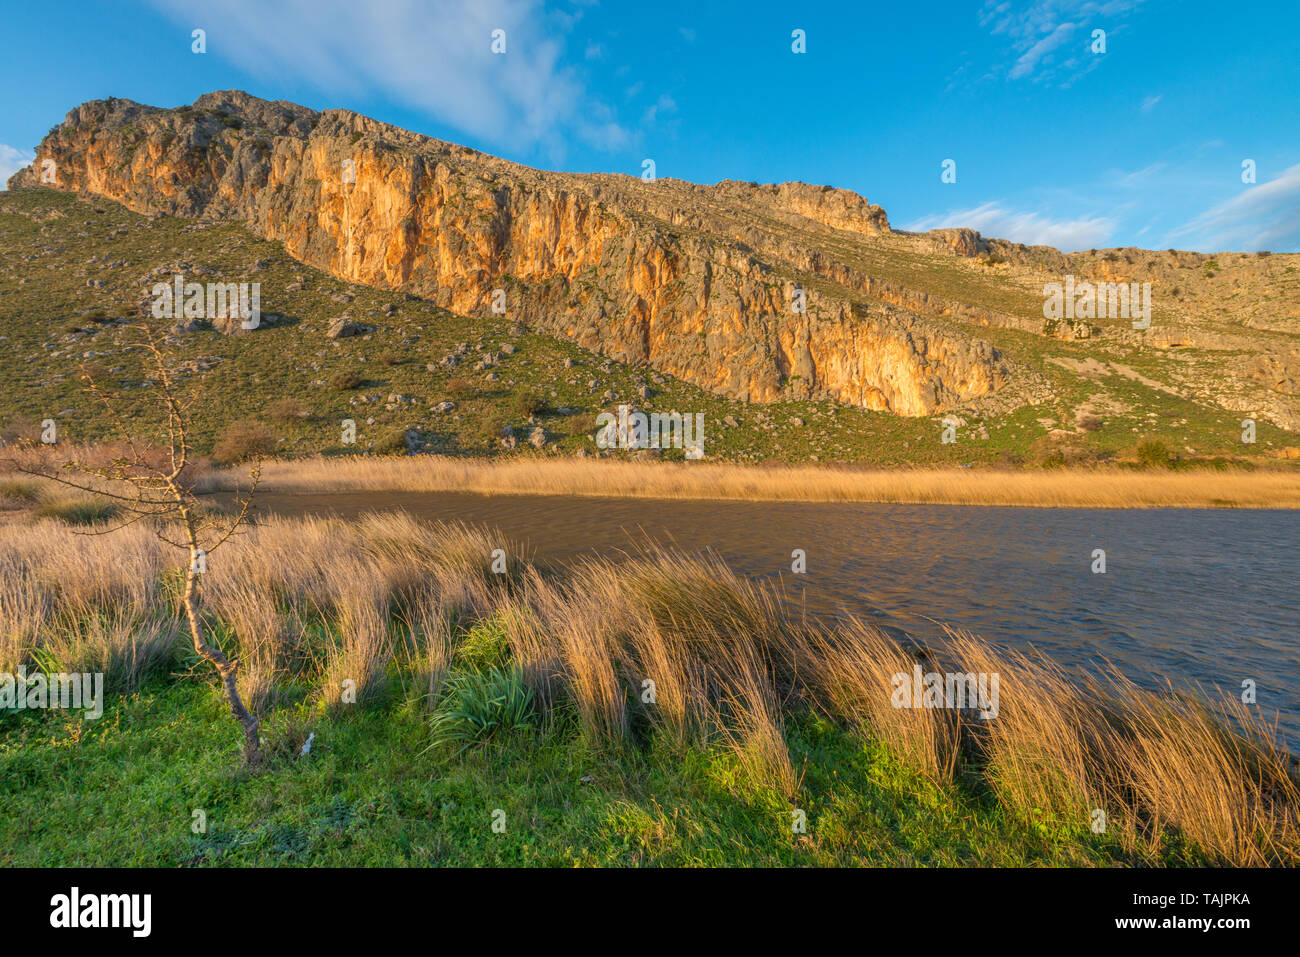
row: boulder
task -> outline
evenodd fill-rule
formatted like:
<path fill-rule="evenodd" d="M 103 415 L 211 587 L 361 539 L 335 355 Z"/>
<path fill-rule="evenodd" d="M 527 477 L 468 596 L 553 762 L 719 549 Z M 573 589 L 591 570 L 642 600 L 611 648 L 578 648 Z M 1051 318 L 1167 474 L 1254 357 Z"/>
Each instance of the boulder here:
<path fill-rule="evenodd" d="M 335 339 L 354 337 L 373 332 L 373 328 L 353 321 L 346 317 L 337 317 L 329 320 L 327 333 L 328 338 Z"/>

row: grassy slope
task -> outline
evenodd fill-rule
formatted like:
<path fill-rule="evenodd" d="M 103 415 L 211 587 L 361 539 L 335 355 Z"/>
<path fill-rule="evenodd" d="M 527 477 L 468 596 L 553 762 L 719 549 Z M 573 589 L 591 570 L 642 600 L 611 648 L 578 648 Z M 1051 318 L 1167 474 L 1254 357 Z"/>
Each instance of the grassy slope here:
<path fill-rule="evenodd" d="M 191 380 L 197 400 L 197 444 L 206 452 L 230 422 L 265 416 L 276 399 L 297 398 L 309 413 L 307 419 L 270 422 L 283 456 L 340 451 L 340 420 L 354 418 L 361 451 L 401 428 L 416 427 L 435 452 L 475 455 L 504 454 L 497 441 L 502 426 L 527 427 L 517 405 L 520 393 L 534 393 L 550 406 L 539 421 L 555 441 L 544 455 L 589 449 L 595 413 L 627 400 L 648 409 L 704 412 L 708 457 L 723 461 L 807 461 L 936 466 L 1040 461 L 1049 428 L 1071 426 L 1074 412 L 1097 388 L 1096 383 L 1045 361 L 1046 340 L 1010 330 L 974 330 L 1049 379 L 1054 396 L 1044 403 L 988 419 L 968 411 L 956 444 L 941 444 L 939 418 L 911 419 L 823 403 L 787 402 L 761 408 L 725 400 L 670 378 L 650 375 L 651 397 L 640 400 L 635 389 L 646 373 L 601 358 L 565 342 L 529 333 L 514 336 L 505 317 L 463 318 L 399 294 L 348 285 L 288 258 L 279 244 L 255 239 L 238 225 L 203 226 L 164 217 L 150 221 L 106 200 L 84 201 L 70 194 L 39 190 L 0 194 L 0 244 L 7 254 L 0 275 L 0 374 L 8 399 L 0 424 L 29 435 L 45 417 L 57 420 L 63 440 L 91 439 L 104 435 L 109 421 L 81 392 L 76 370 L 85 361 L 109 373 L 105 385 L 142 397 L 139 415 L 148 417 L 157 405 L 141 386 L 135 359 L 121 350 L 123 326 L 91 322 L 84 314 L 102 308 L 110 318 L 134 315 L 146 275 L 156 266 L 186 261 L 214 272 L 186 279 L 256 280 L 263 283 L 263 311 L 287 314 L 287 324 L 233 337 L 205 330 L 180 337 L 179 359 L 221 359 Z M 1105 428 L 1070 439 L 1084 458 L 1128 456 L 1140 437 L 1157 436 L 1182 455 L 1241 456 L 1239 415 L 1181 399 L 1111 374 L 1103 384 L 1128 407 L 1105 416 Z M 344 314 L 378 327 L 373 337 L 332 342 L 323 335 L 328 318 Z M 511 341 L 518 351 L 501 359 L 496 383 L 471 370 L 480 352 L 492 351 Z M 1295 443 L 1294 436 L 1261 421 L 1255 454 Z M 354 372 L 365 381 L 357 391 L 338 391 L 327 384 L 340 371 Z M 458 370 L 437 364 L 461 342 L 472 346 Z M 1088 356 L 1088 344 L 1050 343 L 1053 354 Z M 435 414 L 431 407 L 447 398 L 459 404 L 452 414 Z M 414 397 L 414 404 L 385 407 L 391 393 Z M 1140 371 L 1160 358 L 1135 355 L 1131 364 Z M 469 381 L 470 389 L 453 393 L 447 389 L 453 377 Z M 281 292 L 298 278 L 305 283 L 302 292 Z M 537 455 L 524 442 L 512 455 Z M 398 307 L 395 317 L 381 315 L 388 303 Z M 344 292 L 356 298 L 343 304 L 332 298 Z M 722 423 L 729 414 L 740 424 L 732 429 Z"/>
<path fill-rule="evenodd" d="M 307 758 L 282 757 L 257 775 L 238 770 L 233 725 L 217 693 L 196 680 L 151 684 L 138 694 L 111 700 L 102 719 L 90 723 L 55 712 L 10 716 L 0 723 L 0 860 L 7 866 L 98 865 L 392 865 L 940 865 L 1107 864 L 1118 851 L 1091 834 L 1019 824 L 993 802 L 966 789 L 937 787 L 899 764 L 882 749 L 807 715 L 787 729 L 792 757 L 805 772 L 798 806 L 807 812 L 807 834 L 792 834 L 790 804 L 778 794 L 746 783 L 727 753 L 696 750 L 599 753 L 564 726 L 516 736 L 451 759 L 428 753 L 428 724 L 416 694 L 396 695 L 386 707 L 331 719 L 303 707 L 290 724 L 270 725 L 265 736 L 294 752 L 304 730 L 316 731 L 312 752 Z M 506 812 L 506 833 L 493 833 L 490 814 L 498 807 Z M 195 808 L 206 811 L 207 834 L 191 833 Z"/>

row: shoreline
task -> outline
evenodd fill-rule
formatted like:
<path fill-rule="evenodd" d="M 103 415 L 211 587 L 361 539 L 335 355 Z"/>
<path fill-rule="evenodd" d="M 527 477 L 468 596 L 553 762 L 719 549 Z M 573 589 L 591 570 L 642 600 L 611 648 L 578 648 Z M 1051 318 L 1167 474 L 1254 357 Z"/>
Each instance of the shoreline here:
<path fill-rule="evenodd" d="M 534 458 L 500 461 L 421 456 L 406 458 L 318 458 L 263 463 L 259 492 L 280 495 L 306 495 L 390 491 L 415 493 L 458 492 L 492 495 L 547 495 L 589 497 L 927 505 L 957 505 L 1044 508 L 1217 508 L 1300 509 L 1300 470 L 1232 470 L 1142 471 L 1117 469 L 1029 471 L 960 469 L 873 470 L 842 467 L 770 466 Z M 231 492 L 248 484 L 248 471 L 235 467 L 205 475 L 199 486 L 203 492 Z"/>

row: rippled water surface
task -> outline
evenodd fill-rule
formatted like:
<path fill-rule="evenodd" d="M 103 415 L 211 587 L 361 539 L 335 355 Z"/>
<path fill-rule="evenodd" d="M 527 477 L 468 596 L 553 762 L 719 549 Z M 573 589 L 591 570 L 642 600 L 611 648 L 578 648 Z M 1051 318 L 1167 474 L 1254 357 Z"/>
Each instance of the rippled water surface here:
<path fill-rule="evenodd" d="M 855 611 L 922 637 L 935 636 L 943 622 L 1006 645 L 1039 647 L 1066 665 L 1090 665 L 1108 658 L 1134 679 L 1240 688 L 1243 678 L 1256 680 L 1260 706 L 1278 712 L 1291 749 L 1300 744 L 1300 512 L 1244 510 L 1103 510 L 806 503 L 713 502 L 386 492 L 382 493 L 260 496 L 262 511 L 284 514 L 331 513 L 346 517 L 377 509 L 400 509 L 427 520 L 461 520 L 496 528 L 542 557 L 561 561 L 592 554 L 615 556 L 649 540 L 692 550 L 713 548 L 737 571 L 756 577 L 781 577 L 788 593 L 816 612 Z M 807 574 L 790 575 L 791 551 L 806 551 Z M 1106 550 L 1106 574 L 1092 573 L 1092 551 Z"/>

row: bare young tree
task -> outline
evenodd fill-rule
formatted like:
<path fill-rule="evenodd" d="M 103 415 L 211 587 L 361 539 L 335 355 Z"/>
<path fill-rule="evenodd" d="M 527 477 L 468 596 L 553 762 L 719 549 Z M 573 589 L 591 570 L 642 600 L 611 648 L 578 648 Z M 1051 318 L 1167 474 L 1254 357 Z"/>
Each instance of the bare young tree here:
<path fill-rule="evenodd" d="M 140 427 L 123 414 L 121 397 L 107 394 L 88 370 L 81 370 L 87 393 L 106 410 L 120 441 L 120 453 L 99 464 L 75 460 L 60 463 L 37 459 L 13 463 L 19 471 L 110 500 L 123 518 L 88 534 L 108 534 L 144 520 L 162 542 L 188 552 L 190 560 L 181 597 L 195 651 L 215 669 L 233 717 L 243 726 L 245 761 L 252 766 L 260 762 L 259 718 L 246 707 L 237 688 L 238 659 L 229 657 L 208 640 L 202 612 L 201 581 L 209 556 L 226 543 L 247 520 L 260 476 L 260 463 L 253 466 L 247 494 L 236 492 L 234 515 L 222 516 L 209 513 L 197 499 L 191 478 L 194 462 L 188 427 L 190 403 L 180 397 L 163 335 L 152 328 L 140 327 L 141 341 L 128 347 L 142 350 L 153 381 L 151 393 L 160 399 L 166 418 L 166 441 L 146 444 L 139 433 Z"/>

